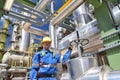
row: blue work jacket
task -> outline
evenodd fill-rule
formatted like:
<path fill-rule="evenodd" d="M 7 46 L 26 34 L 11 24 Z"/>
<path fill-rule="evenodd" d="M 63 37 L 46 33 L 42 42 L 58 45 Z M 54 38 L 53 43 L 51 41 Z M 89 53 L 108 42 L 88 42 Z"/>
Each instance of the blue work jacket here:
<path fill-rule="evenodd" d="M 40 63 L 51 64 L 51 65 L 56 64 L 62 62 L 60 61 L 64 62 L 68 60 L 70 56 L 72 51 L 70 50 L 67 51 L 66 54 L 65 53 L 63 57 L 61 61 L 61 55 L 59 54 L 53 55 L 53 53 L 51 51 L 43 49 L 42 51 L 36 53 L 33 58 L 33 64 L 31 68 L 30 76 L 31 80 L 57 80 L 56 77 L 52 78 L 38 78 L 37 72 L 39 71 L 41 75 L 44 74 L 56 74 L 57 72 L 57 67 L 55 66 L 49 66 L 43 67 L 39 65 Z M 44 55 L 41 53 L 44 52 Z"/>

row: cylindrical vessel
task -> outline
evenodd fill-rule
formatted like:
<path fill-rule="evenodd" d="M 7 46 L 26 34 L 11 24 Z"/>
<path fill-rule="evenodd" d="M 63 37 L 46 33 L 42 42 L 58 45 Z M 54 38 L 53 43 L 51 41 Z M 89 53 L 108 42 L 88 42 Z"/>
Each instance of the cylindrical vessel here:
<path fill-rule="evenodd" d="M 27 54 L 23 54 L 22 52 L 22 54 L 18 52 L 10 51 L 8 52 L 6 52 L 3 57 L 2 62 L 2 63 L 16 66 L 27 66 L 28 59 L 28 55 Z"/>

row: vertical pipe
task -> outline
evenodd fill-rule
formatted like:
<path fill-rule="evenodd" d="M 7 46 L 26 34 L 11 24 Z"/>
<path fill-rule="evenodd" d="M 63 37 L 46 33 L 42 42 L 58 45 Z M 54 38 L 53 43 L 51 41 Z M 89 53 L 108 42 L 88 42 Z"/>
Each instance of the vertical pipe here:
<path fill-rule="evenodd" d="M 18 24 L 20 23 L 14 23 L 13 25 L 13 29 L 11 42 L 11 48 L 13 51 L 16 47 L 17 46 L 16 39 L 18 33 L 18 29 L 20 25 Z"/>
<path fill-rule="evenodd" d="M 0 32 L 0 62 L 1 62 L 3 54 L 3 53 L 5 46 L 6 41 L 8 34 L 8 29 L 10 22 L 8 19 L 5 19 L 4 22 L 4 26 Z"/>
<path fill-rule="evenodd" d="M 49 27 L 49 31 L 50 35 L 49 35 L 52 41 L 51 46 L 54 50 L 57 49 L 57 39 L 56 32 L 56 28 L 50 23 Z M 55 3 L 51 2 L 51 12 L 54 13 L 54 4 Z"/>
<path fill-rule="evenodd" d="M 22 30 L 22 38 L 20 46 L 20 51 L 26 51 L 28 49 L 30 40 L 30 33 L 26 32 L 23 28 Z"/>
<path fill-rule="evenodd" d="M 55 32 L 55 27 L 54 26 L 50 24 L 49 28 L 50 36 L 50 37 L 52 41 L 51 46 L 53 48 L 57 48 L 57 40 Z"/>
<path fill-rule="evenodd" d="M 89 17 L 86 5 L 86 3 L 84 3 L 73 12 L 73 16 L 75 17 L 75 22 L 77 27 L 83 26 L 89 22 L 90 21 L 91 21 L 90 17 Z"/>

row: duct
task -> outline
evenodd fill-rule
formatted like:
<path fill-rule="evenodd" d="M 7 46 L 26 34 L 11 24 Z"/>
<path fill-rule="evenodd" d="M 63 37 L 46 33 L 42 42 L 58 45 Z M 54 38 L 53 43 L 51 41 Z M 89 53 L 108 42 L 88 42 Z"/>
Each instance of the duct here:
<path fill-rule="evenodd" d="M 28 62 L 28 55 L 24 53 L 24 55 L 22 51 L 22 53 L 13 51 L 8 51 L 10 52 L 6 52 L 3 57 L 2 59 L 2 63 L 5 64 L 13 65 L 18 66 L 26 66 Z"/>
<path fill-rule="evenodd" d="M 63 20 L 64 20 L 64 18 L 70 15 L 76 8 L 80 6 L 80 4 L 81 4 L 85 1 L 83 0 L 73 0 L 68 6 L 55 17 L 53 19 L 51 23 L 53 25 L 55 25 L 59 23 Z"/>
<path fill-rule="evenodd" d="M 83 58 L 79 57 L 77 58 L 73 59 L 72 58 L 69 62 L 70 71 L 69 69 L 71 76 L 72 80 L 75 80 L 81 76 L 79 75 L 81 75 L 91 68 L 93 67 L 97 67 L 98 66 L 96 58 L 92 57 L 81 57 Z M 79 66 L 76 68 L 74 67 Z M 95 80 L 94 78 L 93 80 Z"/>
<path fill-rule="evenodd" d="M 23 29 L 24 27 L 25 31 L 38 35 L 43 36 L 47 36 L 48 35 L 48 31 L 46 31 L 39 29 L 32 28 L 30 27 L 31 25 L 32 24 L 27 22 L 25 23 Z M 39 11 L 44 11 L 44 10 L 48 4 L 51 0 L 40 0 L 36 7 L 34 8 L 37 9 Z M 38 18 L 32 15 L 31 17 L 34 18 Z"/>

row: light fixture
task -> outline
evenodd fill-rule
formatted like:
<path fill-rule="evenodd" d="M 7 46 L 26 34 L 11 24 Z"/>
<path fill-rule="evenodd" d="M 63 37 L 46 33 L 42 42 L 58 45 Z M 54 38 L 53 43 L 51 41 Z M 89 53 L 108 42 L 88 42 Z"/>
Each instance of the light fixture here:
<path fill-rule="evenodd" d="M 6 0 L 4 8 L 4 10 L 9 11 L 10 11 L 11 8 L 14 1 L 15 0 Z"/>

